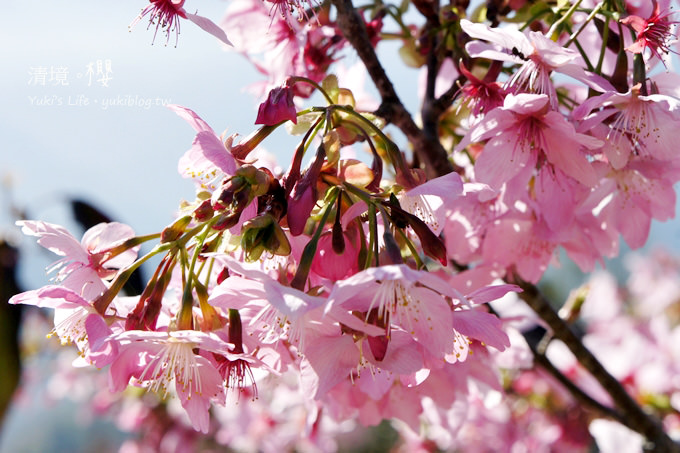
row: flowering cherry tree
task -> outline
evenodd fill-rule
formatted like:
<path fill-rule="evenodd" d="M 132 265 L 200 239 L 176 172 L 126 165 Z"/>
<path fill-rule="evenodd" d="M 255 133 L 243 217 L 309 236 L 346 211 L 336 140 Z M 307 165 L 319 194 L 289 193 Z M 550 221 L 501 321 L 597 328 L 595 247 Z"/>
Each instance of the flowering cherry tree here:
<path fill-rule="evenodd" d="M 53 284 L 13 296 L 10 302 L 54 309 L 54 335 L 78 348 L 77 365 L 98 367 L 112 394 L 110 406 L 131 418 L 124 425 L 141 433 L 135 451 L 157 450 L 174 438 L 175 451 L 198 451 L 202 445 L 219 445 L 243 451 L 334 450 L 337 436 L 360 425 L 373 426 L 390 419 L 405 451 L 554 451 L 629 450 L 680 451 L 680 336 L 678 266 L 670 257 L 636 263 L 627 300 L 607 273 L 598 272 L 564 304 L 549 301 L 536 286 L 561 249 L 586 273 L 618 253 L 621 239 L 634 249 L 645 244 L 652 221 L 674 217 L 680 157 L 674 135 L 680 121 L 680 77 L 672 71 L 677 19 L 669 1 L 638 2 L 621 0 L 440 2 L 420 0 L 396 2 L 232 0 L 221 22 L 187 12 L 184 0 L 151 0 L 132 25 L 148 20 L 153 39 L 180 46 L 179 27 L 191 21 L 254 64 L 264 78 L 252 88 L 261 102 L 250 135 L 221 136 L 188 106 L 169 106 L 194 132 L 178 165 L 179 174 L 194 181 L 196 192 L 179 204 L 177 219 L 154 234 L 137 235 L 129 226 L 113 223 L 96 225 L 80 241 L 62 227 L 41 221 L 20 221 L 21 230 L 56 255 Z M 421 108 L 409 113 L 376 51 L 386 39 L 399 42 L 402 63 L 422 70 L 420 92 Z M 290 163 L 278 163 L 264 150 L 278 128 L 300 138 Z M 151 259 L 157 266 L 141 294 L 126 295 L 122 289 L 135 270 Z M 367 73 L 377 92 L 376 100 L 364 91 L 356 71 Z M 349 71 L 342 63 L 348 55 L 357 55 L 360 63 Z M 139 257 L 140 244 L 153 243 L 151 251 Z M 144 402 L 131 415 L 132 400 Z M 392 138 L 398 129 L 405 139 Z"/>

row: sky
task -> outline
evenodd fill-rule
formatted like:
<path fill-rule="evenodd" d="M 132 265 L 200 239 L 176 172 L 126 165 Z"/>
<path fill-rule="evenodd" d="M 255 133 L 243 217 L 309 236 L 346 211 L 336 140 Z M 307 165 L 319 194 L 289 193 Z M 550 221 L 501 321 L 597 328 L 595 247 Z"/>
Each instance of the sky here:
<path fill-rule="evenodd" d="M 177 174 L 177 160 L 190 147 L 195 133 L 192 128 L 164 105 L 171 103 L 190 107 L 211 124 L 218 134 L 226 129 L 246 135 L 254 129 L 257 100 L 241 89 L 261 77 L 241 55 L 225 51 L 219 41 L 188 22 L 183 23 L 179 44 L 174 48 L 174 37 L 166 48 L 164 36 L 158 36 L 152 46 L 153 32 L 146 30 L 147 22 L 141 22 L 129 33 L 128 26 L 147 2 L 126 0 L 113 2 L 73 0 L 66 2 L 43 2 L 24 0 L 7 4 L 0 20 L 0 57 L 4 63 L 0 76 L 0 134 L 3 144 L 0 154 L 0 175 L 3 185 L 0 201 L 0 232 L 11 235 L 17 232 L 7 206 L 10 202 L 29 216 L 72 227 L 67 197 L 78 197 L 90 201 L 115 219 L 129 224 L 140 234 L 154 233 L 170 222 L 181 199 L 194 197 L 193 185 Z M 224 14 L 226 2 L 214 1 L 202 3 L 200 13 L 218 21 Z"/>
<path fill-rule="evenodd" d="M 177 48 L 172 37 L 167 47 L 161 34 L 151 46 L 153 34 L 142 20 L 131 32 L 127 27 L 146 4 L 146 0 L 118 0 L 114 2 L 91 0 L 49 1 L 25 0 L 4 3 L 0 22 L 0 136 L 0 181 L 0 235 L 21 241 L 21 246 L 35 252 L 32 239 L 20 239 L 9 204 L 26 212 L 29 217 L 74 227 L 66 200 L 76 196 L 94 204 L 115 219 L 129 224 L 140 234 L 155 233 L 171 222 L 180 199 L 194 197 L 193 185 L 177 174 L 177 160 L 190 147 L 195 133 L 191 127 L 163 105 L 171 103 L 192 108 L 219 133 L 225 130 L 246 135 L 253 131 L 258 101 L 242 88 L 263 78 L 242 56 L 229 52 L 213 37 L 185 21 Z M 21 279 L 27 289 L 48 283 L 43 269 L 52 259 L 44 254 L 28 253 L 23 256 Z M 660 246 L 680 252 L 680 223 L 676 220 L 663 224 L 654 223 L 649 247 Z M 229 3 L 217 0 L 198 2 L 198 13 L 218 22 Z M 264 144 L 284 162 L 291 153 L 287 141 Z M 417 79 L 416 71 L 400 70 L 396 83 L 413 89 Z M 404 97 L 409 108 L 415 109 L 415 89 Z"/>
<path fill-rule="evenodd" d="M 128 33 L 128 25 L 146 2 L 134 1 L 101 2 L 97 1 L 41 2 L 25 0 L 9 5 L 0 19 L 0 36 L 4 42 L 0 55 L 5 63 L 2 78 L 2 113 L 0 133 L 6 143 L 0 158 L 0 167 L 4 177 L 11 177 L 15 201 L 34 216 L 51 217 L 63 194 L 92 193 L 93 200 L 107 206 L 116 217 L 135 223 L 142 230 L 157 228 L 157 221 L 167 221 L 179 198 L 192 195 L 191 184 L 178 178 L 176 169 L 178 157 L 191 146 L 193 130 L 162 104 L 173 103 L 193 108 L 220 133 L 228 124 L 232 130 L 250 132 L 256 108 L 254 98 L 238 89 L 259 77 L 241 56 L 224 51 L 219 42 L 190 23 L 183 24 L 179 46 L 165 46 L 161 36 L 151 45 L 153 33 L 142 23 Z M 206 15 L 220 19 L 225 7 L 224 2 L 206 2 Z M 141 219 L 133 213 L 145 213 Z"/>

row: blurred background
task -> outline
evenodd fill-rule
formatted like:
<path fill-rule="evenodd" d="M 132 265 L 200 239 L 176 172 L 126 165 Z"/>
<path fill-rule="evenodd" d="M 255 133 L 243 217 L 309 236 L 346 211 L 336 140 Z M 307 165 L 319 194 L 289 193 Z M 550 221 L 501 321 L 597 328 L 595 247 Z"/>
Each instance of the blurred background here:
<path fill-rule="evenodd" d="M 160 33 L 152 46 L 153 32 L 143 20 L 129 33 L 128 26 L 147 2 L 143 0 L 49 2 L 26 0 L 4 3 L 0 23 L 1 86 L 0 95 L 0 263 L 2 267 L 2 301 L 21 290 L 33 289 L 48 283 L 45 268 L 55 257 L 36 246 L 34 238 L 23 238 L 14 223 L 18 218 L 39 219 L 66 226 L 79 239 L 86 220 L 96 218 L 88 206 L 111 218 L 131 225 L 138 234 L 156 233 L 173 220 L 173 214 L 181 199 L 194 197 L 193 185 L 177 174 L 177 160 L 191 145 L 195 131 L 163 105 L 179 104 L 193 109 L 217 131 L 247 135 L 251 132 L 259 101 L 242 88 L 263 78 L 242 56 L 226 51 L 218 41 L 188 21 L 182 22 L 178 47 L 172 35 L 168 46 Z M 92 393 L 88 386 L 106 385 L 106 381 L 90 379 L 77 369 L 68 380 L 51 379 L 57 369 L 69 368 L 75 352 L 43 337 L 51 329 L 49 314 L 30 318 L 22 331 L 24 362 L 23 384 L 5 413 L 0 433 L 0 452 L 116 451 L 124 436 L 111 422 L 83 410 L 79 400 Z M 0 352 L 0 390 L 5 398 L 19 378 L 15 341 L 19 322 L 18 309 L 3 304 L 0 321 L 3 348 Z M 418 72 L 398 64 L 392 44 L 380 44 L 389 65 L 399 66 L 398 86 L 410 88 L 401 95 L 412 112 L 418 107 L 415 88 Z M 648 248 L 661 246 L 677 252 L 680 248 L 680 225 L 677 221 L 654 225 Z M 565 294 L 582 276 L 566 259 L 561 270 L 549 273 L 561 278 L 549 280 L 556 294 Z M 198 13 L 219 22 L 228 4 L 223 1 L 195 2 L 186 8 L 199 7 Z M 275 150 L 271 140 L 264 144 L 285 166 L 294 141 L 279 140 Z M 619 260 L 608 265 L 622 270 Z"/>

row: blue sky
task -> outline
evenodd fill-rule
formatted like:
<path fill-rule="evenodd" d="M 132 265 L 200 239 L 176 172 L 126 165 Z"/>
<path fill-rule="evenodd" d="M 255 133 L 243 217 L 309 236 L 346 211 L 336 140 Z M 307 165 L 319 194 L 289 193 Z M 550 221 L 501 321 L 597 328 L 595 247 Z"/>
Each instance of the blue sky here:
<path fill-rule="evenodd" d="M 141 234 L 157 231 L 172 220 L 172 215 L 181 199 L 193 197 L 193 186 L 177 174 L 177 160 L 191 145 L 195 133 L 190 126 L 161 104 L 174 103 L 192 108 L 220 133 L 225 129 L 246 135 L 253 130 L 257 106 L 255 99 L 241 88 L 261 78 L 241 55 L 225 51 L 217 40 L 189 22 L 183 22 L 179 45 L 164 46 L 164 36 L 159 36 L 151 46 L 153 34 L 143 21 L 130 33 L 127 26 L 147 2 L 129 0 L 110 2 L 75 0 L 67 2 L 43 2 L 23 0 L 6 4 L 0 22 L 0 57 L 4 63 L 0 76 L 0 135 L 3 145 L 0 154 L 0 173 L 4 186 L 0 201 L 0 232 L 15 230 L 6 206 L 10 198 L 20 208 L 27 210 L 29 217 L 70 225 L 69 211 L 64 200 L 66 196 L 79 196 L 90 200 L 117 219 L 130 224 Z M 201 2 L 199 13 L 219 21 L 226 8 L 226 1 Z"/>

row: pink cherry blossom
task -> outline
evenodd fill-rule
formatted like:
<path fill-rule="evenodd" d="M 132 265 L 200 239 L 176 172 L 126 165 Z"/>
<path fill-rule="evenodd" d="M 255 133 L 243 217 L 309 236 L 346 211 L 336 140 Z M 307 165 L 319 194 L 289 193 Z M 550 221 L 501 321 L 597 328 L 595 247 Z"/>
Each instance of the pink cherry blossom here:
<path fill-rule="evenodd" d="M 505 183 L 517 178 L 520 185 L 526 184 L 541 156 L 565 173 L 586 186 L 591 187 L 597 183 L 597 177 L 583 149 L 598 149 L 603 143 L 594 137 L 576 132 L 575 127 L 559 113 L 548 109 L 548 96 L 540 94 L 522 94 L 507 94 L 503 107 L 495 109 L 485 115 L 483 119 L 476 123 L 456 149 L 462 149 L 470 143 L 489 139 L 475 164 L 475 176 L 478 181 L 488 184 L 491 188 L 498 189 Z M 497 165 L 498 161 L 506 162 L 506 165 Z"/>
<path fill-rule="evenodd" d="M 144 385 L 148 390 L 156 392 L 160 391 L 164 397 L 169 391 L 174 380 L 176 392 L 195 429 L 204 433 L 209 432 L 209 411 L 212 401 L 221 404 L 225 403 L 224 382 L 219 372 L 206 358 L 194 353 L 195 348 L 218 353 L 227 353 L 232 345 L 223 341 L 216 334 L 193 331 L 150 332 L 142 331 L 127 331 L 111 337 L 120 343 L 120 354 L 110 367 L 110 389 L 115 392 L 124 390 L 134 377 L 134 382 Z"/>
<path fill-rule="evenodd" d="M 54 328 L 52 333 L 57 335 L 63 345 L 75 343 L 86 361 L 98 367 L 103 367 L 112 361 L 118 353 L 117 344 L 105 340 L 113 332 L 102 315 L 96 311 L 91 303 L 72 290 L 62 286 L 49 285 L 37 290 L 29 291 L 15 295 L 8 302 L 12 304 L 25 304 L 54 309 Z"/>
<path fill-rule="evenodd" d="M 192 110 L 178 105 L 169 105 L 168 107 L 189 123 L 197 133 L 190 150 L 185 153 L 179 161 L 178 170 L 182 176 L 192 178 L 202 188 L 214 189 L 216 180 L 220 179 L 224 176 L 233 176 L 236 171 L 236 162 L 230 151 L 232 143 L 236 135 L 229 136 L 224 143 L 221 138 L 217 136 L 211 127 Z"/>
<path fill-rule="evenodd" d="M 464 320 L 472 313 L 464 314 L 460 311 L 469 303 L 461 294 L 434 275 L 426 272 L 413 270 L 403 265 L 392 265 L 364 270 L 347 279 L 337 282 L 330 294 L 326 310 L 341 307 L 346 310 L 366 313 L 366 322 L 370 323 L 375 319 L 384 330 L 387 340 L 391 337 L 393 329 L 403 330 L 411 335 L 427 352 L 426 357 L 440 358 L 444 356 L 458 357 L 462 360 L 468 348 L 468 342 L 463 335 L 469 335 L 475 339 L 480 332 L 470 329 Z M 499 324 L 489 324 L 490 329 L 498 335 L 497 339 L 492 339 L 493 335 L 479 340 L 492 342 L 495 346 L 506 345 L 507 337 L 499 328 Z M 457 300 L 460 308 L 453 311 L 448 300 Z M 371 349 L 374 355 L 377 351 L 374 345 Z M 389 340 L 386 349 L 390 349 Z M 487 323 L 479 318 L 480 323 Z M 457 324 L 462 330 L 456 329 Z"/>
<path fill-rule="evenodd" d="M 374 308 L 378 317 L 385 322 L 385 334 L 389 337 L 392 324 L 398 326 L 408 332 L 435 357 L 440 357 L 453 351 L 454 342 L 456 338 L 452 323 L 451 309 L 442 295 L 458 296 L 444 282 L 425 272 L 415 271 L 403 265 L 392 265 L 364 270 L 347 279 L 337 282 L 330 294 L 327 309 L 341 306 L 346 310 L 357 310 L 368 314 Z"/>
<path fill-rule="evenodd" d="M 134 232 L 129 226 L 118 223 L 99 224 L 85 232 L 81 242 L 77 241 L 67 230 L 60 226 L 41 221 L 18 221 L 17 225 L 22 227 L 22 233 L 38 237 L 38 244 L 54 253 L 63 257 L 49 267 L 48 272 L 57 271 L 57 281 L 64 286 L 77 292 L 87 299 L 92 299 L 104 291 L 107 287 L 103 280 L 113 277 L 119 269 L 132 263 L 136 259 L 138 247 L 132 247 L 113 256 L 111 250 L 134 236 Z"/>
<path fill-rule="evenodd" d="M 520 68 L 515 72 L 507 83 L 507 87 L 527 92 L 547 95 L 552 109 L 558 109 L 558 97 L 553 83 L 550 77 L 552 71 L 560 72 L 576 79 L 601 92 L 614 90 L 610 83 L 593 73 L 586 72 L 579 63 L 580 57 L 575 50 L 564 48 L 539 32 L 532 31 L 527 34 L 511 28 L 491 28 L 486 25 L 462 19 L 460 24 L 462 29 L 471 37 L 488 41 L 493 44 L 484 43 L 479 41 L 471 41 L 466 44 L 466 49 L 470 56 L 502 61 L 508 61 L 521 64 Z"/>
<path fill-rule="evenodd" d="M 258 0 L 248 0 L 250 1 L 233 2 L 229 5 L 221 24 L 225 29 L 229 30 L 231 38 L 234 43 L 233 49 L 242 54 L 252 62 L 260 72 L 270 75 L 268 83 L 258 85 L 258 97 L 263 97 L 269 88 L 281 85 L 287 77 L 295 73 L 288 69 L 291 65 L 295 65 L 301 56 L 300 51 L 304 41 L 304 31 L 302 25 L 296 22 L 288 23 L 285 18 L 279 15 L 271 15 L 270 11 L 265 2 Z M 261 54 L 261 59 L 254 57 Z"/>
<path fill-rule="evenodd" d="M 273 14 L 267 3 L 260 0 L 245 0 L 240 2 L 233 2 L 228 9 L 222 24 L 228 30 L 235 43 L 234 49 L 244 55 L 255 65 L 256 69 L 267 77 L 267 81 L 254 84 L 251 88 L 259 98 L 263 98 L 269 90 L 284 83 L 289 76 L 301 76 L 320 83 L 324 78 L 331 64 L 337 60 L 339 51 L 346 45 L 346 41 L 333 24 L 310 21 L 289 20 L 290 15 Z M 309 97 L 315 89 L 309 84 L 295 84 L 293 88 L 296 96 Z M 289 5 L 288 1 L 278 1 L 278 5 Z M 300 1 L 292 4 L 301 5 Z"/>
<path fill-rule="evenodd" d="M 676 98 L 664 94 L 642 95 L 639 83 L 626 93 L 611 92 L 590 98 L 573 112 L 573 117 L 584 120 L 578 129 L 582 131 L 611 119 L 606 136 L 606 143 L 603 150 L 611 165 L 616 169 L 622 169 L 633 155 L 664 160 L 675 160 L 677 156 L 674 140 L 669 132 L 680 122 L 680 101 Z"/>
<path fill-rule="evenodd" d="M 663 62 L 664 60 L 662 54 L 667 54 L 672 51 L 669 46 L 674 39 L 673 29 L 679 22 L 670 20 L 670 18 L 675 12 L 670 10 L 668 6 L 662 9 L 657 0 L 652 0 L 653 10 L 649 17 L 645 18 L 635 15 L 630 15 L 620 20 L 622 24 L 628 25 L 636 32 L 636 41 L 631 45 L 624 49 L 635 54 L 643 54 L 648 48 L 651 54 Z"/>
<path fill-rule="evenodd" d="M 193 14 L 187 13 L 183 7 L 185 0 L 149 0 L 150 4 L 136 17 L 130 25 L 130 29 L 133 27 L 146 16 L 149 15 L 149 24 L 148 28 L 155 26 L 153 42 L 160 28 L 166 35 L 166 46 L 169 41 L 171 33 L 175 31 L 176 41 L 176 45 L 179 38 L 180 30 L 180 19 L 187 19 L 194 23 L 223 42 L 224 44 L 231 45 L 231 43 L 222 29 L 210 20 L 204 17 Z"/>
<path fill-rule="evenodd" d="M 245 329 L 252 333 L 257 333 L 261 341 L 268 344 L 277 343 L 283 338 L 300 349 L 304 351 L 306 328 L 306 322 L 313 311 L 320 312 L 325 300 L 324 298 L 312 296 L 296 289 L 281 284 L 262 271 L 243 266 L 236 260 L 226 257 L 218 257 L 220 261 L 228 266 L 231 271 L 242 275 L 243 277 L 232 275 L 214 289 L 209 300 L 210 304 L 217 307 L 227 309 L 246 309 L 252 312 Z"/>
<path fill-rule="evenodd" d="M 641 160 L 634 160 L 620 170 L 610 170 L 600 185 L 593 192 L 585 202 L 597 208 L 597 217 L 617 229 L 632 248 L 642 247 L 648 236 L 652 218 L 660 220 L 666 220 L 674 216 L 676 195 L 671 181 L 676 181 L 678 169 L 659 161 Z"/>
<path fill-rule="evenodd" d="M 503 100 L 508 91 L 501 83 L 496 80 L 501 68 L 500 64 L 496 64 L 491 67 L 483 79 L 479 79 L 470 72 L 461 61 L 459 65 L 459 69 L 462 75 L 466 77 L 467 81 L 460 90 L 462 98 L 461 105 L 466 105 L 473 115 L 478 116 L 503 105 Z"/>

